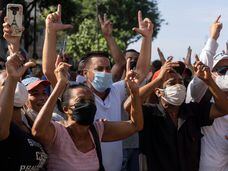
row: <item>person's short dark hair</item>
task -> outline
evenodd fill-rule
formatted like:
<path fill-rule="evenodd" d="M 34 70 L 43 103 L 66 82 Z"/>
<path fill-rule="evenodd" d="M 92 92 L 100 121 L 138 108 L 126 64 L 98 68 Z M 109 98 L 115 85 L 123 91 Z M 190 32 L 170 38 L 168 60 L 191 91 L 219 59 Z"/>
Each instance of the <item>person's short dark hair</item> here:
<path fill-rule="evenodd" d="M 140 53 L 134 49 L 127 49 L 129 50 L 125 50 L 124 54 L 126 54 L 128 52 L 133 52 L 138 54 L 139 56 Z"/>
<path fill-rule="evenodd" d="M 175 71 L 181 75 L 182 75 L 185 69 L 186 68 L 184 63 L 181 61 L 177 61 L 179 65 L 179 66 L 173 68 Z"/>
<path fill-rule="evenodd" d="M 94 57 L 105 57 L 109 59 L 110 57 L 109 53 L 104 51 L 94 51 L 90 52 L 84 55 L 81 59 L 82 60 L 86 61 L 86 60 L 91 58 Z"/>
<path fill-rule="evenodd" d="M 192 75 L 192 71 L 188 68 L 185 68 L 184 72 L 183 72 L 182 76 L 185 77 L 191 78 L 193 74 Z"/>
<path fill-rule="evenodd" d="M 96 57 L 104 57 L 110 60 L 110 56 L 108 52 L 102 51 L 93 51 L 86 54 L 86 55 L 81 58 L 81 60 L 84 60 L 84 62 L 85 65 L 86 67 L 91 58 Z"/>
<path fill-rule="evenodd" d="M 152 73 L 154 73 L 160 69 L 162 65 L 162 62 L 159 60 L 154 60 L 152 63 L 153 68 L 152 69 Z"/>
<path fill-rule="evenodd" d="M 59 111 L 63 112 L 63 108 L 64 106 L 68 106 L 68 102 L 71 97 L 71 90 L 76 88 L 80 88 L 87 89 L 89 92 L 90 90 L 90 88 L 86 85 L 82 83 L 72 83 L 74 84 L 69 84 L 65 90 L 61 98 L 59 98 L 57 102 L 57 106 L 59 110 Z"/>
<path fill-rule="evenodd" d="M 184 80 L 184 84 L 187 89 L 188 85 L 192 79 L 192 75 L 194 74 L 192 72 L 189 68 L 185 68 L 184 72 L 183 72 L 182 76 Z"/>

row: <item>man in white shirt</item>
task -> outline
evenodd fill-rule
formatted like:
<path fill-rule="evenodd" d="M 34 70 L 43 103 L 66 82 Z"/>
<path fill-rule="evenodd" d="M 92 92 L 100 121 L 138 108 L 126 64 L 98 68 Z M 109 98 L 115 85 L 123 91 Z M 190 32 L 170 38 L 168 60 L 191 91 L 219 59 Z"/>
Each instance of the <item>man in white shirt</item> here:
<path fill-rule="evenodd" d="M 200 167 L 199 171 L 223 171 L 228 170 L 228 142 L 227 138 L 228 132 L 228 115 L 215 119 L 213 125 L 204 127 L 201 130 L 204 136 L 201 140 L 201 148 Z M 214 74 L 214 78 L 217 84 L 222 90 L 226 91 L 228 97 L 228 54 L 224 53 L 225 52 L 215 55 L 216 51 L 218 47 L 217 40 L 219 36 L 220 32 L 222 28 L 222 24 L 219 22 L 220 16 L 219 16 L 216 21 L 212 24 L 210 32 L 211 32 L 210 37 L 207 42 L 200 55 L 200 59 L 204 64 L 208 65 Z M 188 103 L 191 101 L 196 102 L 200 102 L 203 98 L 207 91 L 207 86 L 199 79 L 195 77 L 189 84 L 187 93 L 186 102 Z"/>
<path fill-rule="evenodd" d="M 95 101 L 97 108 L 96 114 L 95 116 L 95 120 L 100 119 L 105 119 L 111 121 L 121 121 L 121 107 L 122 103 L 125 98 L 126 94 L 125 85 L 125 81 L 121 81 L 114 83 L 112 81 L 112 76 L 110 64 L 108 57 L 105 53 L 99 52 L 93 52 L 88 54 L 86 58 L 84 76 L 86 79 L 88 85 L 94 93 L 95 97 Z M 122 161 L 122 142 L 120 141 L 115 142 L 101 143 L 102 155 L 103 160 L 103 164 L 106 170 L 115 171 L 121 170 L 120 169 Z"/>
<path fill-rule="evenodd" d="M 111 69 L 109 60 L 107 54 L 99 52 L 93 52 L 86 55 L 84 59 L 85 61 L 84 77 L 86 78 L 87 84 L 91 89 L 95 95 L 95 99 L 97 110 L 95 117 L 97 119 L 106 119 L 110 121 L 121 121 L 121 109 L 123 101 L 126 99 L 125 81 L 124 80 L 113 83 L 113 77 L 114 73 L 113 70 L 117 71 L 116 66 Z M 103 143 L 102 142 L 101 146 L 103 158 L 103 164 L 106 170 L 111 171 L 120 171 L 121 169 L 123 155 L 122 152 L 122 141 L 115 142 Z M 140 53 L 141 58 L 145 57 L 150 56 L 151 52 L 151 43 L 153 31 L 153 23 L 146 17 L 143 21 L 141 12 L 138 13 L 139 23 L 139 28 L 134 28 L 135 31 L 143 36 L 143 41 Z M 138 76 L 138 80 L 141 80 L 145 73 L 141 73 L 137 72 Z"/>

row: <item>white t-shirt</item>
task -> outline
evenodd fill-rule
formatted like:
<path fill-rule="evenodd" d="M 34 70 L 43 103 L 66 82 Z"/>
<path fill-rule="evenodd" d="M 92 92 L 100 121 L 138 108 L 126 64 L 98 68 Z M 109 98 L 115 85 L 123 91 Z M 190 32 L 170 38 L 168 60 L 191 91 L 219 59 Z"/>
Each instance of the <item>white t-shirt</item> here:
<path fill-rule="evenodd" d="M 104 101 L 99 97 L 95 94 L 95 100 L 97 108 L 97 111 L 95 116 L 95 120 L 100 119 L 106 119 L 109 121 L 121 121 L 121 107 L 122 103 L 126 96 L 125 83 L 123 80 L 112 84 L 111 89 L 108 95 Z M 123 155 L 122 152 L 122 141 L 117 141 L 113 142 L 101 143 L 102 154 L 103 160 L 103 164 L 105 168 L 105 170 L 110 171 L 120 171 L 121 169 Z"/>
<path fill-rule="evenodd" d="M 86 81 L 85 77 L 79 74 L 76 76 L 76 82 L 77 84 L 81 83 L 85 83 Z"/>
<path fill-rule="evenodd" d="M 228 171 L 228 139 L 225 137 L 228 136 L 228 115 L 215 119 L 212 126 L 208 126 L 201 128 L 201 130 L 204 135 L 202 139 L 201 140 L 201 150 L 200 167 L 199 171 Z"/>

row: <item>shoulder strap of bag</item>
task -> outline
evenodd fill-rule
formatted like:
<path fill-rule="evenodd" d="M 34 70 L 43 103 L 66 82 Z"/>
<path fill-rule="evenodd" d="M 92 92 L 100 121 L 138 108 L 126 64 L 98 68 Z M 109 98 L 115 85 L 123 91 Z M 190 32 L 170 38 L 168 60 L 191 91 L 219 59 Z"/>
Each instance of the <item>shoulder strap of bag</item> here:
<path fill-rule="evenodd" d="M 99 171 L 105 171 L 102 161 L 102 154 L 101 149 L 100 142 L 98 134 L 94 125 L 93 124 L 90 126 L 90 130 L 91 132 L 95 143 L 97 156 L 99 161 Z"/>

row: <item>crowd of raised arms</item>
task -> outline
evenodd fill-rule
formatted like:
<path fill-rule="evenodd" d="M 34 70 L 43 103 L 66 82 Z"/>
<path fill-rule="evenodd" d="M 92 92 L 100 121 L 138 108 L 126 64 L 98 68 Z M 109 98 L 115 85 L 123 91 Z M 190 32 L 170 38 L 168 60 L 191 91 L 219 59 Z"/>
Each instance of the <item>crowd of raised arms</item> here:
<path fill-rule="evenodd" d="M 0 171 L 117 171 L 228 171 L 228 115 L 228 64 L 228 44 L 222 53 L 217 53 L 218 43 L 217 43 L 222 27 L 219 16 L 210 26 L 210 35 L 199 56 L 195 55 L 195 62 L 191 63 L 191 50 L 189 46 L 186 57 L 183 61 L 174 61 L 173 57 L 166 58 L 160 49 L 157 49 L 160 60 L 153 60 L 151 66 L 151 50 L 154 27 L 153 21 L 147 18 L 143 18 L 141 11 L 138 12 L 138 26 L 132 29 L 142 37 L 140 53 L 133 49 L 121 52 L 112 34 L 112 24 L 107 16 L 99 16 L 100 27 L 109 49 L 113 62 L 111 66 L 109 53 L 100 51 L 86 52 L 80 59 L 76 78 L 72 76 L 71 65 L 64 60 L 64 54 L 58 54 L 56 48 L 58 32 L 64 30 L 73 28 L 71 24 L 64 24 L 61 20 L 61 5 L 57 5 L 57 11 L 48 15 L 45 21 L 45 36 L 43 45 L 42 64 L 40 68 L 26 56 L 20 48 L 20 37 L 11 35 L 12 31 L 7 17 L 4 17 L 3 30 L 3 36 L 8 44 L 8 56 L 0 75 Z"/>

